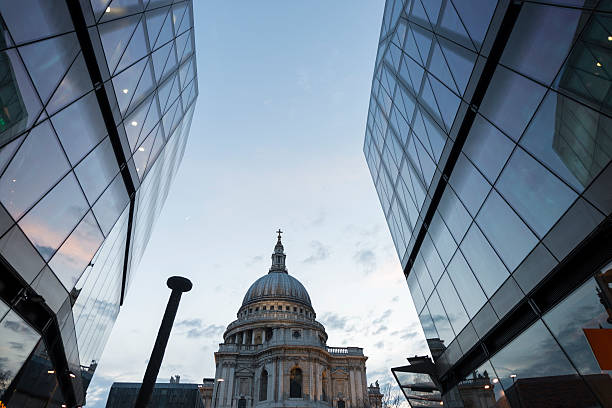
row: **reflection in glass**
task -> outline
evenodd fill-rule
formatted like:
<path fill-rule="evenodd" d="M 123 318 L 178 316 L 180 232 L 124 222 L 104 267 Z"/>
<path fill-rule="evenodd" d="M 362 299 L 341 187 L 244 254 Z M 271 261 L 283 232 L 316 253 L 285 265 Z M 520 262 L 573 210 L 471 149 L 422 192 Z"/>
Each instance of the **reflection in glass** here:
<path fill-rule="evenodd" d="M 41 336 L 34 330 L 11 309 L 0 322 L 0 354 L 2 357 L 0 360 L 0 400 L 2 399 L 2 395 L 18 372 Z"/>
<path fill-rule="evenodd" d="M 536 232 L 542 238 L 577 197 L 576 193 L 521 149 L 517 148 L 514 152 L 496 184 L 497 189 L 518 213 Z"/>
<path fill-rule="evenodd" d="M 491 296 L 501 284 L 508 277 L 508 272 L 504 265 L 494 251 L 476 224 L 472 224 L 460 247 L 461 251 L 481 285 L 487 296 Z M 469 276 L 466 272 L 463 276 Z M 461 258 L 457 258 L 460 263 Z M 458 267 L 462 268 L 459 263 Z"/>
<path fill-rule="evenodd" d="M 587 387 L 583 380 L 576 372 L 542 321 L 538 320 L 536 323 L 491 358 L 491 362 L 505 391 L 507 400 L 514 406 L 520 399 L 522 407 L 538 407 L 545 403 L 552 405 L 590 407 L 598 407 L 595 397 Z"/>
<path fill-rule="evenodd" d="M 537 239 L 524 223 L 494 189 L 484 204 L 476 219 L 485 234 L 500 255 L 502 259 L 512 272 L 537 243 Z"/>
<path fill-rule="evenodd" d="M 69 165 L 58 141 L 48 121 L 45 121 L 31 131 L 6 170 L 0 181 L 0 199 L 9 213 L 16 219 L 20 217 L 50 188 L 68 171 Z"/>
<path fill-rule="evenodd" d="M 73 288 L 82 273 L 103 240 L 103 236 L 91 212 L 89 212 L 62 245 L 48 264 L 69 292 Z"/>
<path fill-rule="evenodd" d="M 70 173 L 59 183 L 31 210 L 20 220 L 19 225 L 38 250 L 45 260 L 49 260 L 53 254 L 86 212 L 88 205 L 73 173 Z"/>

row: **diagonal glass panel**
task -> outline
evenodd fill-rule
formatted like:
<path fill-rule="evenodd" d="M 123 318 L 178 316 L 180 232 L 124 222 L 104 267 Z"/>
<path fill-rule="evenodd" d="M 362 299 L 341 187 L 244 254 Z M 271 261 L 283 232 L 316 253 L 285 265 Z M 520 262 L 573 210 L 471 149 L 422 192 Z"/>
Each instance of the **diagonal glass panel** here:
<path fill-rule="evenodd" d="M 192 24 L 191 23 L 191 5 L 192 3 L 187 2 L 184 4 L 187 4 L 186 10 L 183 16 L 179 27 L 176 30 L 176 22 L 175 25 L 175 34 L 179 34 L 184 32 L 190 28 Z"/>
<path fill-rule="evenodd" d="M 65 2 L 56 2 L 45 0 L 23 0 L 19 1 L 4 1 L 0 2 L 0 13 L 5 24 L 7 25 L 13 39 L 18 44 L 33 41 L 74 30 L 69 12 Z"/>
<path fill-rule="evenodd" d="M 483 42 L 498 1 L 496 0 L 452 0 L 456 10 L 457 11 L 471 38 L 477 46 L 479 50 Z"/>
<path fill-rule="evenodd" d="M 149 11 L 145 13 L 146 23 L 150 46 L 153 50 L 163 24 L 169 12 L 170 8 L 169 7 L 165 7 Z"/>
<path fill-rule="evenodd" d="M 64 240 L 85 214 L 89 207 L 72 171 L 59 183 L 19 221 L 19 225 L 44 259 L 49 260 Z"/>
<path fill-rule="evenodd" d="M 451 1 L 449 0 L 446 4 L 443 14 L 440 26 L 436 33 L 454 41 L 470 49 L 476 49 L 469 36 Z"/>
<path fill-rule="evenodd" d="M 129 197 L 124 183 L 120 173 L 118 174 L 93 207 L 94 214 L 104 235 L 107 236 L 121 213 L 127 205 L 129 201 Z"/>
<path fill-rule="evenodd" d="M 144 124 L 142 133 L 141 138 L 142 139 L 149 134 L 159 121 L 160 117 L 159 109 L 158 104 L 155 100 L 152 103 L 151 108 L 148 113 Z"/>
<path fill-rule="evenodd" d="M 99 22 L 103 22 L 134 14 L 141 12 L 142 10 L 141 0 L 112 0 L 112 2 L 107 6 L 102 14 Z"/>
<path fill-rule="evenodd" d="M 140 61 L 117 75 L 112 79 L 116 97 L 118 102 L 121 113 L 124 114 L 128 108 L 130 102 L 134 96 L 135 87 L 138 84 L 147 63 L 149 59 L 145 59 Z"/>
<path fill-rule="evenodd" d="M 135 150 L 144 122 L 152 102 L 155 100 L 152 96 L 146 100 L 129 115 L 126 119 L 124 123 L 125 129 L 132 153 Z"/>
<path fill-rule="evenodd" d="M 51 118 L 51 120 L 66 153 L 71 163 L 75 164 L 97 144 L 107 134 L 106 129 L 95 94 L 92 92 L 62 110 Z"/>
<path fill-rule="evenodd" d="M 45 121 L 31 131 L 11 162 L 0 180 L 0 200 L 14 219 L 18 219 L 50 188 L 66 174 L 70 166 L 48 121 Z"/>
<path fill-rule="evenodd" d="M 451 72 L 443 55 L 439 45 L 437 41 L 434 41 L 434 48 L 432 56 L 432 60 L 430 64 L 429 71 L 434 75 L 448 87 L 455 91 L 459 91 L 452 77 Z"/>
<path fill-rule="evenodd" d="M 536 232 L 540 238 L 544 236 L 578 196 L 577 194 L 520 148 L 516 148 L 496 184 L 496 188 L 517 212 Z"/>
<path fill-rule="evenodd" d="M 410 14 L 410 19 L 418 22 L 427 26 L 429 25 L 429 20 L 427 16 L 424 8 L 420 0 L 414 0 L 412 8 Z"/>
<path fill-rule="evenodd" d="M 172 8 L 172 19 L 174 27 L 174 31 L 175 35 L 179 34 L 179 28 L 184 16 L 187 9 L 186 2 L 175 4 L 174 4 Z"/>
<path fill-rule="evenodd" d="M 518 216 L 510 206 L 505 202 L 497 192 L 493 190 L 483 205 L 476 219 L 477 222 L 491 243 L 499 253 L 501 258 L 511 272 L 515 269 L 530 251 L 534 248 L 538 241 L 536 237 Z"/>
<path fill-rule="evenodd" d="M 110 140 L 108 137 L 83 159 L 75 169 L 75 173 L 81 185 L 89 203 L 94 203 L 119 171 L 119 169 Z"/>
<path fill-rule="evenodd" d="M 65 106 L 72 102 L 92 89 L 93 87 L 84 59 L 80 52 L 79 55 L 71 67 L 66 75 L 62 80 L 48 104 L 46 108 L 49 115 L 52 115 Z"/>
<path fill-rule="evenodd" d="M 417 26 L 413 24 L 411 25 L 414 36 L 419 52 L 424 67 L 427 63 L 428 59 L 433 37 L 432 33 Z"/>
<path fill-rule="evenodd" d="M 157 50 L 152 54 L 152 59 L 156 82 L 160 80 L 164 71 L 164 67 L 169 55 L 173 44 L 169 43 Z"/>
<path fill-rule="evenodd" d="M 96 21 L 97 21 L 108 8 L 109 5 L 112 0 L 90 0 L 90 3 L 92 7 Z"/>
<path fill-rule="evenodd" d="M 137 174 L 141 180 L 148 169 L 147 167 L 148 161 L 156 135 L 153 133 L 151 133 L 138 148 L 135 152 L 133 156 L 134 163 L 136 167 Z"/>
<path fill-rule="evenodd" d="M 77 38 L 74 33 L 70 33 L 42 41 L 23 46 L 18 49 L 20 53 L 36 87 L 42 100 L 46 102 L 49 98 L 56 87 L 59 83 L 79 52 L 79 47 Z"/>
<path fill-rule="evenodd" d="M 443 119 L 445 125 L 447 130 L 450 131 L 461 101 L 455 94 L 435 78 L 429 77 L 431 85 Z"/>
<path fill-rule="evenodd" d="M 102 242 L 104 238 L 91 211 L 84 218 L 62 245 L 49 263 L 49 266 L 67 290 L 71 291 Z"/>
<path fill-rule="evenodd" d="M 193 36 L 193 30 L 190 30 L 188 34 L 189 38 L 187 39 L 185 47 L 182 53 L 181 60 L 181 61 L 184 60 L 193 54 L 193 45 L 194 41 Z"/>
<path fill-rule="evenodd" d="M 426 0 L 422 2 L 426 12 L 426 13 L 431 24 L 435 27 L 437 23 L 438 17 L 440 12 L 440 8 L 443 0 Z"/>
<path fill-rule="evenodd" d="M 164 21 L 157 38 L 155 42 L 154 48 L 157 48 L 171 41 L 174 35 L 173 30 L 172 19 L 173 17 L 171 9 L 167 14 Z"/>
<path fill-rule="evenodd" d="M 98 25 L 102 43 L 106 57 L 109 70 L 114 73 L 116 67 L 138 24 L 140 19 L 140 15 L 137 15 L 129 17 L 123 18 Z"/>
<path fill-rule="evenodd" d="M 460 95 L 463 95 L 469 81 L 476 59 L 476 54 L 443 38 L 439 38 L 439 43 L 442 49 L 442 52 L 445 57 L 449 67 L 452 67 L 451 73 L 458 87 Z"/>
<path fill-rule="evenodd" d="M 136 28 L 128 45 L 124 52 L 118 65 L 116 71 L 120 71 L 125 68 L 129 66 L 147 54 L 147 50 L 144 31 L 143 26 L 141 21 Z"/>

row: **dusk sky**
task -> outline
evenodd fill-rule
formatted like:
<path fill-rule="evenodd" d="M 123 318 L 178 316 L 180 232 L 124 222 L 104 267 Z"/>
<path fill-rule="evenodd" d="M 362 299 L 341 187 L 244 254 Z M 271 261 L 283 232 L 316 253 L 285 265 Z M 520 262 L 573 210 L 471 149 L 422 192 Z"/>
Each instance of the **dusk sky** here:
<path fill-rule="evenodd" d="M 234 320 L 248 287 L 268 270 L 278 227 L 282 229 L 289 273 L 301 281 L 309 292 L 318 320 L 326 326 L 330 346 L 362 346 L 367 357 L 367 382 L 390 382 L 390 367 L 406 364 L 405 358 L 428 351 L 362 151 L 372 75 L 385 0 L 233 1 L 194 1 L 194 6 L 199 95 L 185 156 L 102 357 L 87 396 L 87 407 L 104 407 L 110 386 L 115 381 L 141 381 L 170 292 L 165 283 L 168 276 L 181 275 L 193 280 L 194 288 L 183 296 L 158 380 L 167 383 L 171 375 L 179 374 L 182 382 L 201 382 L 203 377 L 214 377 L 214 355 L 226 326 Z"/>

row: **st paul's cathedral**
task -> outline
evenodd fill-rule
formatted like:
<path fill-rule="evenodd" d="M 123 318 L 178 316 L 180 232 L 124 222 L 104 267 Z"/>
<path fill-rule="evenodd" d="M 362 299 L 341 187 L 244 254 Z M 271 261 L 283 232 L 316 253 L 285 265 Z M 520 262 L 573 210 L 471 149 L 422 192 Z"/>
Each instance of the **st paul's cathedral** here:
<path fill-rule="evenodd" d="M 205 405 L 222 408 L 332 407 L 345 408 L 380 407 L 382 397 L 378 386 L 367 386 L 365 357 L 360 347 L 331 347 L 327 345 L 327 334 L 323 325 L 318 322 L 307 290 L 297 279 L 289 274 L 285 264 L 286 257 L 279 230 L 278 239 L 272 255 L 272 265 L 268 273 L 255 281 L 247 291 L 237 314 L 237 319 L 228 325 L 215 356 L 216 367 L 215 380 L 208 391 Z"/>

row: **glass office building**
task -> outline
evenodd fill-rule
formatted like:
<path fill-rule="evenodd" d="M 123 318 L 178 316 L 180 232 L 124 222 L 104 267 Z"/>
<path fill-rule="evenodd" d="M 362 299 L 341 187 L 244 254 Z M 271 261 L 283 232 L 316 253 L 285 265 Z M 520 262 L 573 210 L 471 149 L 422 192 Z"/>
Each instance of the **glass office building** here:
<path fill-rule="evenodd" d="M 612 3 L 599 0 L 503 1 L 488 0 L 387 0 L 383 19 L 369 105 L 364 153 L 435 364 L 422 361 L 393 370 L 412 406 L 491 407 L 612 406 L 612 355 L 612 219 Z"/>
<path fill-rule="evenodd" d="M 84 405 L 86 391 L 119 310 L 184 153 L 198 91 L 191 1 L 151 0 L 22 0 L 0 2 L 0 401 L 8 407 L 72 407 Z"/>

